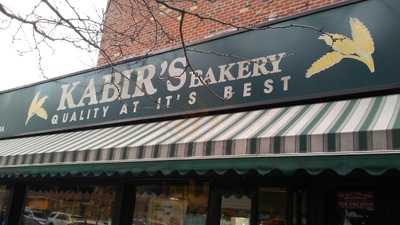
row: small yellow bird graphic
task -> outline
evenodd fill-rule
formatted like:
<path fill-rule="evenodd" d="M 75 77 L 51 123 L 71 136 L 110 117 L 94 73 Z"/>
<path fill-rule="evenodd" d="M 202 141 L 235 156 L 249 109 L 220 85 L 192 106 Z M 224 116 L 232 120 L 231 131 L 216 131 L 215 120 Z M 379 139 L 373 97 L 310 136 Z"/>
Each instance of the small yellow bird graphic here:
<path fill-rule="evenodd" d="M 25 125 L 26 126 L 32 117 L 36 115 L 41 118 L 47 121 L 48 115 L 46 111 L 43 107 L 44 102 L 45 102 L 48 97 L 48 96 L 41 97 L 39 100 L 40 92 L 38 92 L 34 97 L 34 98 L 31 103 L 29 108 L 26 120 Z"/>
<path fill-rule="evenodd" d="M 331 47 L 334 51 L 326 54 L 312 64 L 310 68 L 307 70 L 306 77 L 309 78 L 316 74 L 329 68 L 341 62 L 345 58 L 357 60 L 365 64 L 368 68 L 371 73 L 375 73 L 375 68 L 374 61 L 372 55 L 375 50 L 374 42 L 368 29 L 359 19 L 355 18 L 350 18 L 350 23 L 352 35 L 352 39 L 343 35 L 339 34 L 327 33 L 320 36 L 319 39 L 324 41 L 327 45 Z"/>

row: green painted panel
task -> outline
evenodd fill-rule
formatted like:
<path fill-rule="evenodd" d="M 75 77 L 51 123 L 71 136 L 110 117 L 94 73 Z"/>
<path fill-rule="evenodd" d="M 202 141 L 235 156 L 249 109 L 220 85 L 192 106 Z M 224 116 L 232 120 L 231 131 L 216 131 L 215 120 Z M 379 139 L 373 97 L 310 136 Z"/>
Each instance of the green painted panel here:
<path fill-rule="evenodd" d="M 187 63 L 180 48 L 140 59 L 133 59 L 118 65 L 114 68 L 106 67 L 94 70 L 85 71 L 61 78 L 15 90 L 0 93 L 0 138 L 109 124 L 188 114 L 257 106 L 267 107 L 272 104 L 300 101 L 329 96 L 342 96 L 354 93 L 359 93 L 398 88 L 400 84 L 399 73 L 400 57 L 397 57 L 399 47 L 400 33 L 396 28 L 400 27 L 400 2 L 396 0 L 368 0 L 296 18 L 273 25 L 277 29 L 270 29 L 243 32 L 191 46 L 189 50 L 189 60 L 196 67 L 197 75 L 183 69 Z M 323 34 L 314 30 L 297 27 L 282 28 L 294 24 L 299 24 L 323 30 Z M 210 84 L 207 89 L 199 80 L 199 76 Z M 226 98 L 222 102 L 213 93 Z M 112 73 L 116 70 L 124 74 Z"/>
<path fill-rule="evenodd" d="M 218 159 L 206 159 L 155 161 L 103 163 L 71 164 L 16 167 L 6 167 L 0 168 L 0 177 L 31 176 L 63 176 L 70 175 L 87 176 L 119 175 L 130 174 L 134 175 L 146 173 L 150 174 L 162 174 L 167 175 L 172 173 L 185 174 L 194 172 L 198 174 L 215 173 L 224 173 L 230 171 L 234 171 L 240 174 L 255 171 L 262 175 L 267 174 L 274 170 L 280 171 L 284 174 L 289 175 L 301 170 L 313 174 L 319 174 L 325 171 L 333 171 L 341 175 L 346 175 L 355 170 L 363 170 L 372 175 L 380 175 L 390 170 L 400 170 L 400 154 L 361 154 L 357 155 L 330 155 L 308 156 L 291 156 L 269 157 L 230 158 Z"/>

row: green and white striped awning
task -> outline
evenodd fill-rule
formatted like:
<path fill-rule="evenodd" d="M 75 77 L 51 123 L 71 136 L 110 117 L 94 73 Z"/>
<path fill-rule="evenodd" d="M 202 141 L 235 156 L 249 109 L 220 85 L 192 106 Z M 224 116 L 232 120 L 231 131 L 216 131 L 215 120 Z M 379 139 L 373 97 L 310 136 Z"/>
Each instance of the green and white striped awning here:
<path fill-rule="evenodd" d="M 279 155 L 288 156 L 341 153 L 345 154 L 366 151 L 376 153 L 400 149 L 400 95 L 384 96 L 278 108 L 244 112 L 148 123 L 72 132 L 3 140 L 0 141 L 0 168 L 40 165 L 80 164 L 106 162 L 137 162 L 203 159 L 211 159 L 243 157 L 266 157 Z"/>

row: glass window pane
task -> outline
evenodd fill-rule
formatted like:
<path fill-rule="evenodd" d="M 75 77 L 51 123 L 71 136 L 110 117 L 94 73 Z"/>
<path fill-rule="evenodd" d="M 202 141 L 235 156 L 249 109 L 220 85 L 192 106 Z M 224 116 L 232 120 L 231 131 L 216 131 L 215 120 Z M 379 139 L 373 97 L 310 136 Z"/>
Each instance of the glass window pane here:
<path fill-rule="evenodd" d="M 34 186 L 28 188 L 27 196 L 24 213 L 22 220 L 21 225 L 84 225 L 88 224 L 99 225 L 111 225 L 112 208 L 115 192 L 114 187 L 110 186 L 48 186 L 32 187 Z"/>
<path fill-rule="evenodd" d="M 248 196 L 237 193 L 238 194 L 227 194 L 222 197 L 221 204 L 221 214 L 220 225 L 250 225 L 251 209 L 251 200 Z"/>
<path fill-rule="evenodd" d="M 258 225 L 287 225 L 287 198 L 288 198 L 286 189 L 282 188 L 259 188 L 258 195 Z"/>
<path fill-rule="evenodd" d="M 7 208 L 9 204 L 10 193 L 9 188 L 3 185 L 4 186 L 0 186 L 0 225 L 4 225 L 7 224 Z"/>
<path fill-rule="evenodd" d="M 138 186 L 136 190 L 136 196 L 134 216 L 132 224 L 137 225 L 205 225 L 207 212 L 208 198 L 208 183 L 191 183 L 189 184 L 176 185 L 170 184 L 148 185 Z"/>
<path fill-rule="evenodd" d="M 335 224 L 356 225 L 361 225 L 380 224 L 377 221 L 376 198 L 374 191 L 341 191 L 336 193 L 336 206 L 337 220 Z"/>

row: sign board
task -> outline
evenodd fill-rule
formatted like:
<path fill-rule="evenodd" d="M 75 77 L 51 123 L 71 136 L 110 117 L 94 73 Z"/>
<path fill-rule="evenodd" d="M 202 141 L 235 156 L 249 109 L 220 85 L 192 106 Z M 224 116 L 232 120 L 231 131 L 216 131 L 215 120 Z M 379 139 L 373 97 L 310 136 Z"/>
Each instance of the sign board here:
<path fill-rule="evenodd" d="M 375 217 L 376 212 L 375 199 L 375 195 L 373 192 L 365 191 L 344 191 L 342 192 L 338 192 L 336 196 L 337 200 L 338 220 L 339 218 L 338 225 L 361 225 L 376 224 Z"/>
<path fill-rule="evenodd" d="M 107 67 L 78 74 L 0 94 L 0 138 L 60 130 L 93 126 L 187 114 L 257 106 L 267 107 L 272 104 L 306 100 L 328 96 L 337 96 L 381 90 L 400 88 L 400 58 L 398 54 L 400 35 L 396 28 L 400 27 L 400 18 L 397 12 L 400 8 L 400 2 L 396 0 L 369 0 L 308 15 L 273 25 L 275 27 L 289 27 L 244 32 L 199 44 L 189 47 L 189 59 L 196 72 L 185 70 L 187 63 L 181 48 L 139 60 L 127 62 L 114 67 Z M 303 27 L 290 27 L 291 24 L 302 25 L 324 30 L 322 33 Z"/>

